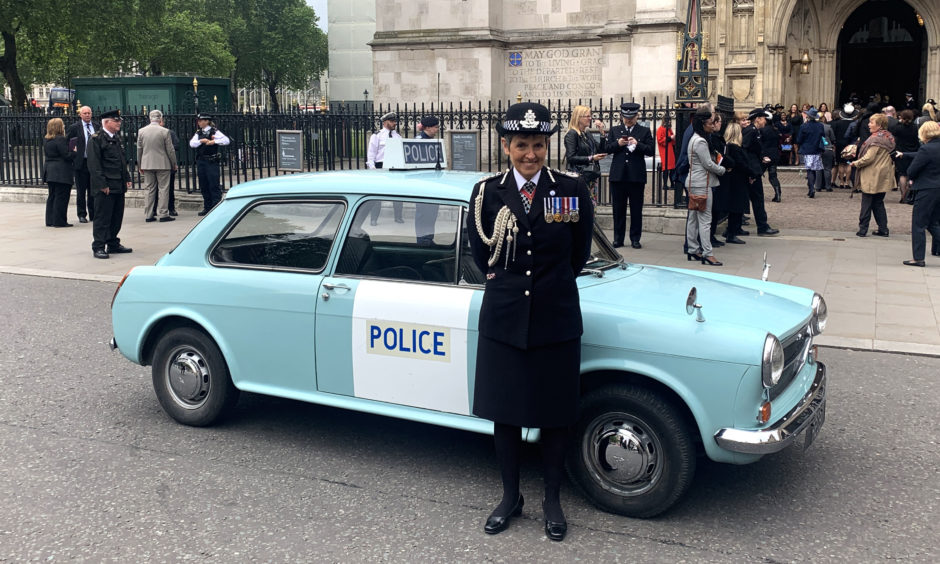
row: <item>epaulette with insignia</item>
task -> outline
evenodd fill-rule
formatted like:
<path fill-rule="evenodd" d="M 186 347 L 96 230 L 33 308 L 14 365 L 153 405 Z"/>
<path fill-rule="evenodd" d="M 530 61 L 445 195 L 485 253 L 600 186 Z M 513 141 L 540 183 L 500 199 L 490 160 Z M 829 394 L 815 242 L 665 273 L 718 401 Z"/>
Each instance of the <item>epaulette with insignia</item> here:
<path fill-rule="evenodd" d="M 481 177 L 476 183 L 477 184 L 488 181 L 497 177 L 501 175 L 503 171 L 501 171 L 485 176 Z"/>
<path fill-rule="evenodd" d="M 551 170 L 556 173 L 568 176 L 574 178 L 579 178 L 579 174 L 575 172 L 571 171 L 560 171 L 562 170 L 552 168 Z"/>

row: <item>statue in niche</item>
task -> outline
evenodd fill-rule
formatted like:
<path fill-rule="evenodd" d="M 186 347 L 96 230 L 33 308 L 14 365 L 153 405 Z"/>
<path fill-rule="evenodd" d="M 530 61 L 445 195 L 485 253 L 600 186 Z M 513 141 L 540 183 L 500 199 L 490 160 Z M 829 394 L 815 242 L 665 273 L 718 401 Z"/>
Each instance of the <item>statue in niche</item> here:
<path fill-rule="evenodd" d="M 697 44 L 691 42 L 686 45 L 683 68 L 684 71 L 696 71 L 700 69 L 698 65 L 699 59 Z"/>

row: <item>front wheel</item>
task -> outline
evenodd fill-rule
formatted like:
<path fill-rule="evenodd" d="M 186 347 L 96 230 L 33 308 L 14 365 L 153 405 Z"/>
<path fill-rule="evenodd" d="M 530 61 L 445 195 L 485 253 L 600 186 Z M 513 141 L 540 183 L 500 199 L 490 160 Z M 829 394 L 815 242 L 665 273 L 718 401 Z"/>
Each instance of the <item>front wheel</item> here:
<path fill-rule="evenodd" d="M 596 505 L 610 512 L 637 518 L 653 517 L 669 509 L 689 489 L 695 468 L 695 450 L 684 418 L 672 404 L 648 389 L 631 385 L 614 385 L 593 390 L 582 398 L 581 415 L 575 430 L 573 444 L 568 457 L 568 470 L 572 479 Z"/>
<path fill-rule="evenodd" d="M 167 414 L 180 423 L 193 426 L 205 426 L 213 424 L 236 404 L 239 394 L 231 380 L 224 358 L 213 340 L 201 331 L 187 327 L 171 329 L 160 337 L 153 354 L 152 375 L 154 390 L 161 405 Z"/>

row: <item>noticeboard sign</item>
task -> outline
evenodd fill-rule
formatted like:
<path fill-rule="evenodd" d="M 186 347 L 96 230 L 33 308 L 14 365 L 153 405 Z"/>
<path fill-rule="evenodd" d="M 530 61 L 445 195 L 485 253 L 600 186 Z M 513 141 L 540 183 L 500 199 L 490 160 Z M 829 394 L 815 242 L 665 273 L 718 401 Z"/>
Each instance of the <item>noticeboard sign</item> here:
<path fill-rule="evenodd" d="M 480 132 L 469 130 L 463 131 L 457 130 L 455 131 L 448 131 L 450 151 L 450 157 L 449 168 L 453 170 L 466 171 L 479 171 L 481 167 L 479 147 Z"/>
<path fill-rule="evenodd" d="M 387 140 L 383 162 L 383 168 L 396 169 L 413 169 L 446 168 L 447 159 L 442 140 L 438 139 L 414 139 L 392 138 Z"/>
<path fill-rule="evenodd" d="M 284 171 L 303 171 L 303 132 L 299 130 L 276 130 L 277 164 L 277 169 Z"/>

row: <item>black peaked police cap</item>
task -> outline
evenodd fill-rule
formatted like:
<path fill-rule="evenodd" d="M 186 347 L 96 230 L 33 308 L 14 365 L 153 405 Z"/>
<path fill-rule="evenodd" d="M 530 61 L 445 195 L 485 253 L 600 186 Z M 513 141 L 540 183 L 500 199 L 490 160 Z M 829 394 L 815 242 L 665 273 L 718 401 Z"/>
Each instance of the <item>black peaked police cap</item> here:
<path fill-rule="evenodd" d="M 109 119 L 117 121 L 123 121 L 123 120 L 120 114 L 120 110 L 115 109 L 104 112 L 100 115 L 100 119 Z"/>
<path fill-rule="evenodd" d="M 552 135 L 559 129 L 559 125 L 553 125 L 550 112 L 546 107 L 537 103 L 525 102 L 511 105 L 507 110 L 503 123 L 494 126 L 502 137 L 507 134 L 535 134 Z"/>

